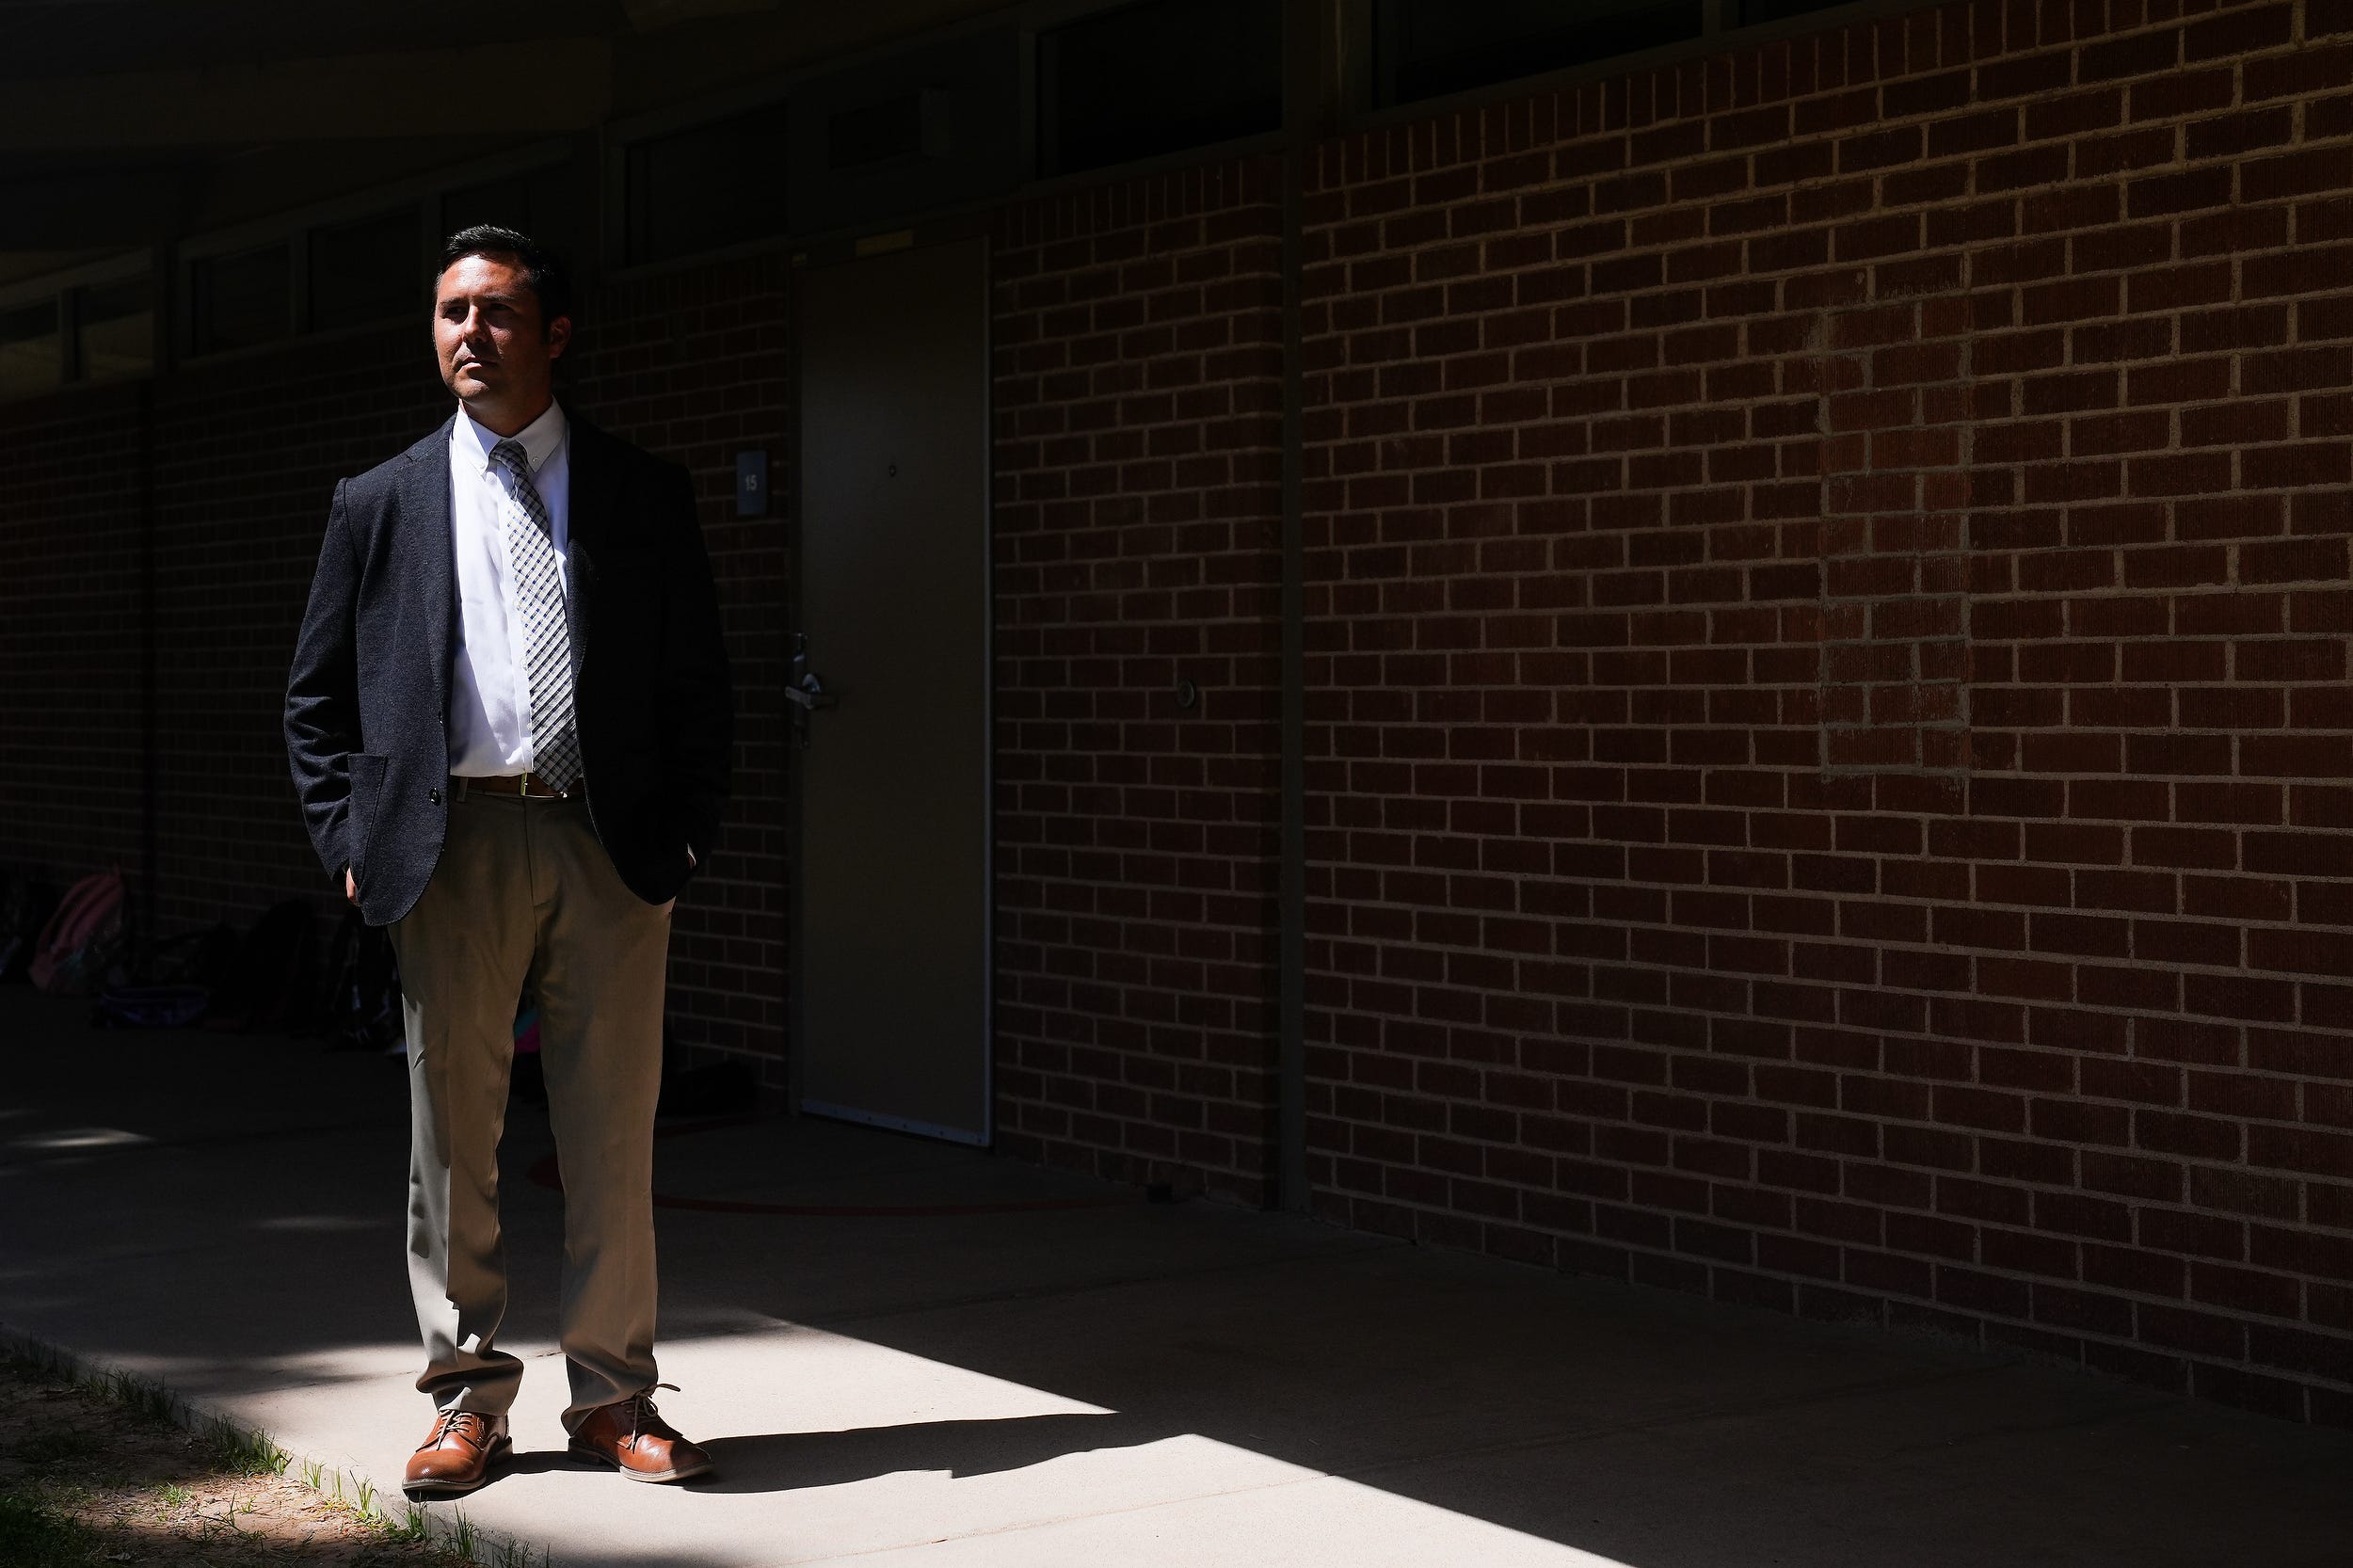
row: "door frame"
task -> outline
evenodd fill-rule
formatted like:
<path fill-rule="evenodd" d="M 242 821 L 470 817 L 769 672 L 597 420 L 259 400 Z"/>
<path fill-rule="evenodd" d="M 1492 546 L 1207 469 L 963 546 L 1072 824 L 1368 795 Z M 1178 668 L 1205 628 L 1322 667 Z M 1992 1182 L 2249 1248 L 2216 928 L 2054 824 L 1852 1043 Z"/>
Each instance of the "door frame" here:
<path fill-rule="evenodd" d="M 783 986 L 788 1034 L 786 1060 L 790 1112 L 982 1148 L 993 1148 L 996 1130 L 994 1056 L 998 974 L 996 677 L 998 641 L 995 544 L 994 257 L 984 216 L 962 215 L 908 228 L 799 248 L 792 251 L 785 309 L 790 323 L 787 372 L 793 409 L 786 446 L 793 482 L 786 536 L 792 561 L 779 680 L 789 680 L 794 636 L 807 623 L 806 477 L 802 439 L 807 389 L 800 326 L 805 278 L 812 271 L 856 264 L 878 255 L 975 241 L 979 264 L 982 479 L 978 516 L 982 551 L 982 655 L 985 669 L 980 714 L 983 808 L 981 941 L 983 952 L 981 1016 L 976 1024 L 981 1073 L 981 1119 L 978 1132 L 806 1099 L 807 994 L 800 978 L 807 973 L 808 919 L 805 852 L 807 841 L 805 768 L 797 726 L 783 738 L 790 925 Z M 789 702 L 783 707 L 789 725 L 796 712 Z"/>

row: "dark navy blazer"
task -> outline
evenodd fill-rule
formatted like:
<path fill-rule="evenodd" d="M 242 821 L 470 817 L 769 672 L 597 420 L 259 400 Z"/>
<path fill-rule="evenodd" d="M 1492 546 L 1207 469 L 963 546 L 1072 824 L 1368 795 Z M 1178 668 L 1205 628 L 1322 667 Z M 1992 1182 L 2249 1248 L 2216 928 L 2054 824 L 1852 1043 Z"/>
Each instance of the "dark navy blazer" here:
<path fill-rule="evenodd" d="M 446 718 L 458 632 L 448 422 L 392 461 L 337 485 L 289 678 L 283 724 L 293 776 L 314 847 L 340 891 L 343 868 L 352 868 L 363 918 L 379 926 L 401 919 L 421 896 L 441 853 L 448 809 Z M 588 816 L 625 885 L 649 904 L 674 898 L 690 875 L 688 844 L 707 858 L 729 783 L 733 690 L 689 474 L 568 413 L 569 486 L 567 610 Z"/>

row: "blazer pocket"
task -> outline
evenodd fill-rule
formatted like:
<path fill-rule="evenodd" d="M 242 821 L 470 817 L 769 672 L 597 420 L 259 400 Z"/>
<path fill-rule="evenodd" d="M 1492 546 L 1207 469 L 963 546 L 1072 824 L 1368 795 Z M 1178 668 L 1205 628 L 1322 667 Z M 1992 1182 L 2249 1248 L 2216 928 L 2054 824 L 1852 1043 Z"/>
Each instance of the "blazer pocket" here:
<path fill-rule="evenodd" d="M 370 858 L 370 847 L 380 821 L 383 789 L 389 760 L 384 754 L 353 753 L 348 760 L 350 787 L 349 808 L 352 827 L 349 841 L 355 878 L 360 875 Z"/>

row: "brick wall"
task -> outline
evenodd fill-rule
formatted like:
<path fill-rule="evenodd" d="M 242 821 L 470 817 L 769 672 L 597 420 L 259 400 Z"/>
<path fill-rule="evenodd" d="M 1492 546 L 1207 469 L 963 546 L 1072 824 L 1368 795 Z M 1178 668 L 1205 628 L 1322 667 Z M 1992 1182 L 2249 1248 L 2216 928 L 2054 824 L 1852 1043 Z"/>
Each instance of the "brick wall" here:
<path fill-rule="evenodd" d="M 1801 1312 L 1949 1328 L 2292 1416 L 2353 1417 L 2353 699 L 2346 696 L 2353 444 L 2353 4 L 2170 5 L 1957 5 L 1347 138 L 1319 150 L 1307 200 L 1311 1160 L 1321 1211 L 1353 1224 Z"/>
<path fill-rule="evenodd" d="M 997 1004 L 994 1051 L 999 1147 L 1024 1158 L 1258 1202 L 1268 1193 L 1272 1151 L 1280 557 L 1281 311 L 1276 166 L 1254 159 L 1102 187 L 1000 213 L 994 231 Z M 1177 704 L 1179 680 L 1198 686 L 1197 706 Z"/>
<path fill-rule="evenodd" d="M 2353 1424 L 2353 0 L 2175 10 L 2137 5 L 1958 5 L 1348 136 L 1314 149 L 1306 196 L 1310 1169 L 1320 1211 L 1350 1224 L 1795 1311 L 1957 1331 L 2287 1416 Z M 1277 165 L 1258 157 L 1020 202 L 993 217 L 999 1129 L 1011 1155 L 1255 1203 L 1270 1196 L 1273 1104 L 1281 290 Z M 182 372 L 157 386 L 166 915 L 190 922 L 321 889 L 283 778 L 277 696 L 330 484 L 430 428 L 441 399 L 407 329 Z M 776 1055 L 786 1030 L 785 526 L 727 506 L 733 450 L 767 446 L 791 495 L 790 267 L 774 256 L 686 269 L 605 290 L 573 366 L 577 407 L 696 472 L 743 692 L 739 799 L 710 872 L 680 907 L 673 997 L 680 1039 Z M 0 858 L 66 872 L 136 856 L 135 398 L 101 388 L 0 408 L 2 618 Z"/>
<path fill-rule="evenodd" d="M 355 334 L 320 349 L 271 351 L 190 369 L 156 385 L 159 929 L 164 935 L 226 919 L 241 927 L 277 900 L 303 896 L 326 918 L 338 916 L 339 890 L 318 865 L 296 806 L 280 729 L 285 681 L 335 482 L 387 459 L 429 431 L 447 410 L 420 327 Z M 113 564 L 129 580 L 139 563 L 129 555 Z"/>
<path fill-rule="evenodd" d="M 140 611 L 140 416 L 137 388 L 96 392 L 72 409 L 53 398 L 0 407 L 0 861 L 23 861 L 64 888 L 70 877 L 112 866 L 136 878 L 142 860 L 143 743 L 141 645 L 122 629 L 136 628 Z M 46 846 L 75 845 L 71 860 L 52 858 Z"/>
<path fill-rule="evenodd" d="M 787 258 L 770 255 L 670 272 L 607 288 L 587 321 L 572 379 L 582 412 L 608 430 L 691 469 L 696 480 L 734 680 L 737 711 L 733 795 L 720 839 L 674 913 L 670 1016 L 677 1040 L 760 1055 L 767 1077 L 781 1084 L 787 1027 L 788 884 L 785 702 L 790 527 L 781 498 L 765 519 L 739 519 L 734 515 L 735 452 L 756 448 L 769 453 L 772 497 L 798 495 L 789 460 L 797 417 L 790 379 L 791 292 Z"/>
<path fill-rule="evenodd" d="M 284 680 L 334 482 L 383 461 L 431 430 L 448 412 L 420 323 L 185 368 L 154 384 L 160 862 L 158 928 L 165 934 L 224 919 L 242 925 L 280 898 L 307 897 L 326 918 L 339 906 L 298 821 L 280 731 Z M 564 394 L 594 420 L 695 470 L 739 683 L 738 798 L 708 868 L 680 903 L 673 946 L 672 1025 L 679 1041 L 780 1057 L 783 1046 L 781 783 L 777 743 L 783 520 L 732 518 L 733 450 L 739 444 L 788 451 L 783 264 L 776 259 L 696 269 L 612 290 L 584 315 L 580 359 Z M 66 880 L 107 863 L 139 873 L 138 389 L 88 387 L 0 408 L 0 471 L 9 475 L 0 527 L 10 567 L 0 602 L 0 664 L 14 690 L 0 701 L 8 760 L 0 773 L 0 863 Z"/>

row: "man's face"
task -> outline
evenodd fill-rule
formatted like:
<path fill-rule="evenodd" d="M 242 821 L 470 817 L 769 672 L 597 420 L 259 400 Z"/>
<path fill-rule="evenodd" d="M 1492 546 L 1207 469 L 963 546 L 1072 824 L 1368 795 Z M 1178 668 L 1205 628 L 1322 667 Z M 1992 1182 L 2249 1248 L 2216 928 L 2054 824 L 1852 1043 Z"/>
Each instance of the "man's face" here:
<path fill-rule="evenodd" d="M 471 408 L 518 411 L 544 406 L 552 382 L 552 366 L 568 343 L 570 322 L 564 317 L 543 324 L 539 303 L 514 259 L 490 255 L 470 255 L 457 259 L 441 274 L 437 287 L 434 337 L 442 379 L 451 392 Z"/>

